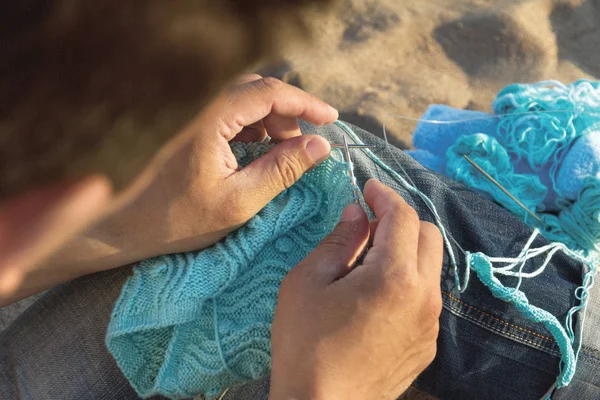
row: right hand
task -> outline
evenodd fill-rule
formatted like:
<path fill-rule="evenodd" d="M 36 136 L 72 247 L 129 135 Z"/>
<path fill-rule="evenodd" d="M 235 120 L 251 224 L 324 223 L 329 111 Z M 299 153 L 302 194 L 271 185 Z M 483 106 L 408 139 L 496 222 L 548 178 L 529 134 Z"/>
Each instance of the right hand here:
<path fill-rule="evenodd" d="M 370 180 L 364 188 L 365 200 L 377 217 L 371 224 L 360 206 L 351 205 L 346 208 L 337 227 L 310 255 L 290 272 L 282 284 L 272 330 L 272 367 L 270 400 L 335 399 L 396 399 L 432 361 L 435 355 L 441 309 L 440 277 L 443 255 L 443 244 L 440 232 L 433 224 L 419 221 L 417 214 L 398 194 L 378 181 Z M 370 240 L 372 244 L 362 266 L 350 268 Z"/>

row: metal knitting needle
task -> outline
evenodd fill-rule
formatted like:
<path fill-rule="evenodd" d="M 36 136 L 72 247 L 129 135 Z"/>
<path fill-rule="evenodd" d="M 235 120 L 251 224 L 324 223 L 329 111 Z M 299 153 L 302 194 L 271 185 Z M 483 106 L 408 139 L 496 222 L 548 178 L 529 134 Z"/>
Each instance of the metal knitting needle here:
<path fill-rule="evenodd" d="M 472 160 L 466 155 L 462 156 L 475 168 L 496 186 L 509 197 L 518 205 L 523 209 L 530 215 L 544 226 L 546 225 L 543 220 L 533 212 L 529 209 L 519 200 L 490 175 L 482 168 Z"/>
<path fill-rule="evenodd" d="M 346 143 L 344 144 L 330 144 L 331 148 L 344 148 L 344 150 L 347 146 L 349 149 L 356 148 L 375 148 L 379 147 L 377 145 L 369 144 L 350 144 Z"/>
<path fill-rule="evenodd" d="M 345 134 L 343 137 L 344 143 L 344 153 L 346 161 L 349 165 L 349 175 L 351 178 L 353 188 L 354 200 L 355 205 L 360 203 L 359 198 L 359 193 L 357 187 L 357 183 L 356 178 L 354 174 L 354 170 L 349 149 L 351 148 L 347 142 Z"/>

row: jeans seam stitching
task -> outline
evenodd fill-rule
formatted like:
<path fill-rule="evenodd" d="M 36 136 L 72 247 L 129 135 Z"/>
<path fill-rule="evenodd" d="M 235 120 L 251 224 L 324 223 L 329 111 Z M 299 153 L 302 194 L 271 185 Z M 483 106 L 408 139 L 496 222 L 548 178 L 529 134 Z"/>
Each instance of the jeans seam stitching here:
<path fill-rule="evenodd" d="M 463 313 L 459 310 L 451 306 L 444 305 L 451 313 L 456 315 L 456 316 L 464 318 L 468 321 L 477 325 L 484 329 L 487 329 L 494 333 L 499 335 L 509 340 L 514 340 L 520 343 L 538 350 L 545 352 L 551 356 L 560 357 L 560 353 L 554 350 L 549 348 L 545 345 L 534 342 L 530 339 L 516 335 L 512 333 L 504 331 L 484 323 L 478 320 L 474 317 Z"/>
<path fill-rule="evenodd" d="M 478 309 L 461 300 L 456 298 L 450 294 L 444 291 L 441 292 L 451 299 L 459 303 L 464 305 L 473 310 L 489 317 L 501 323 L 517 329 L 534 335 L 544 340 L 549 341 L 553 343 L 557 343 L 554 339 L 544 336 L 538 333 L 533 331 L 505 321 L 499 318 L 484 311 Z"/>

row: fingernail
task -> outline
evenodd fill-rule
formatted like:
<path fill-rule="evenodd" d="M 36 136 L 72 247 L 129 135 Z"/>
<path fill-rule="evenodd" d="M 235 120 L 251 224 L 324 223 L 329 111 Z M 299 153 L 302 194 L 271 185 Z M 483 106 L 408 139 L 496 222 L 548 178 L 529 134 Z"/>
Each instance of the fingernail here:
<path fill-rule="evenodd" d="M 348 222 L 353 221 L 359 218 L 361 215 L 363 211 L 360 205 L 356 204 L 349 204 L 343 211 L 341 217 L 341 221 Z"/>
<path fill-rule="evenodd" d="M 318 137 L 316 137 L 307 142 L 306 147 L 307 152 L 316 164 L 320 163 L 329 157 L 330 151 L 330 147 L 325 139 Z"/>
<path fill-rule="evenodd" d="M 339 114 L 338 110 L 330 105 L 328 105 L 330 110 L 330 113 L 334 116 L 336 120 L 339 118 Z"/>

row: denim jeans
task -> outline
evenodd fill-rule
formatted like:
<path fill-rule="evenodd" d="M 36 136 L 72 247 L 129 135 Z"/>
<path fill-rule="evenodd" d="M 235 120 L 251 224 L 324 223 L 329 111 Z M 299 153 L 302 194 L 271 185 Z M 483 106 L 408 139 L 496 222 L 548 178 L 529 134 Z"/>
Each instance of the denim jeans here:
<path fill-rule="evenodd" d="M 136 395 L 120 372 L 104 345 L 104 337 L 112 306 L 131 268 L 125 267 L 79 279 L 50 291 L 18 318 L 0 337 L 0 399 L 137 399 Z M 549 332 L 543 326 L 527 321 L 510 305 L 493 297 L 474 275 L 464 293 L 458 293 L 446 251 L 440 284 L 443 298 L 437 357 L 415 383 L 417 387 L 441 399 L 540 399 L 553 384 L 558 373 L 560 355 L 558 347 Z M 463 186 L 427 170 L 400 151 L 361 129 L 354 128 L 363 141 L 383 145 L 376 152 L 389 166 L 396 167 L 400 163 L 421 190 L 432 199 L 445 226 L 464 249 L 473 252 L 480 251 L 490 256 L 505 257 L 517 255 L 531 234 L 531 229 L 502 208 Z M 581 282 L 581 266 L 564 256 L 556 255 L 542 276 L 524 281 L 521 286 L 532 303 L 549 311 L 563 321 L 569 308 L 575 304 L 573 293 Z M 596 287 L 592 288 L 577 371 L 571 384 L 555 393 L 553 399 L 600 399 L 600 305 Z M 392 178 L 360 151 L 354 150 L 352 154 L 359 186 L 363 186 L 367 179 L 376 178 L 397 190 L 418 212 L 422 220 L 432 221 L 432 216 L 421 200 L 410 195 Z M 221 398 L 229 400 L 267 399 L 269 384 L 266 379 L 231 389 Z M 303 123 L 303 132 L 321 134 L 333 143 L 342 143 L 343 132 L 336 126 L 317 128 Z M 465 270 L 465 261 L 455 246 L 460 272 Z M 542 238 L 535 242 L 536 247 L 545 243 Z"/>

